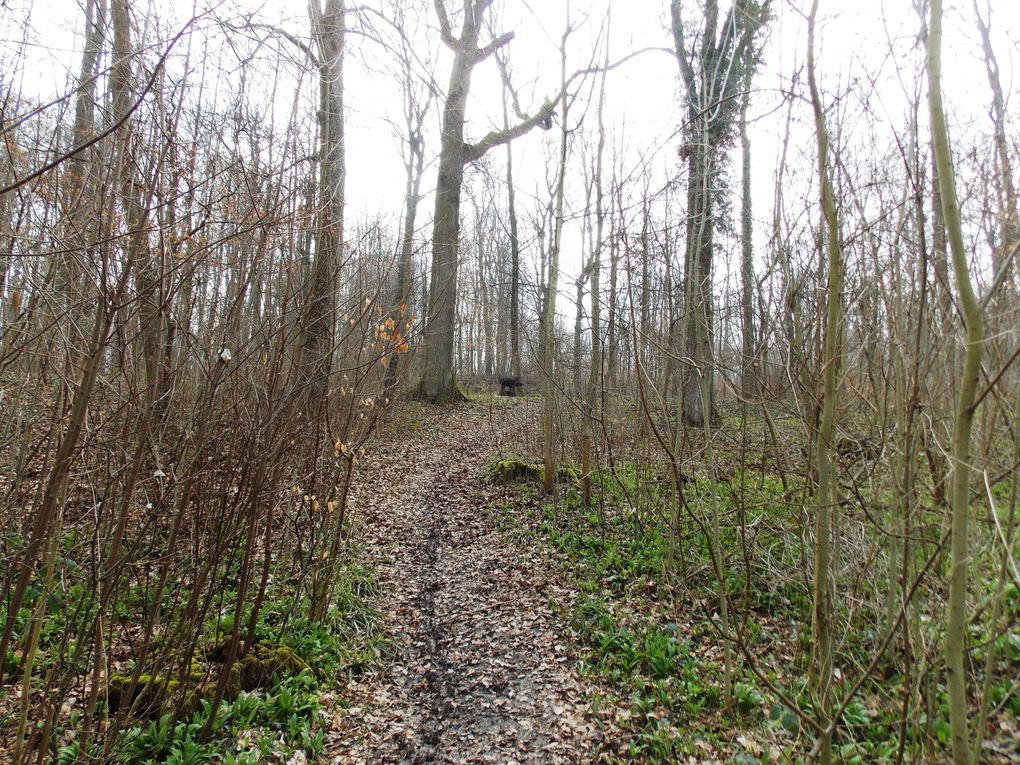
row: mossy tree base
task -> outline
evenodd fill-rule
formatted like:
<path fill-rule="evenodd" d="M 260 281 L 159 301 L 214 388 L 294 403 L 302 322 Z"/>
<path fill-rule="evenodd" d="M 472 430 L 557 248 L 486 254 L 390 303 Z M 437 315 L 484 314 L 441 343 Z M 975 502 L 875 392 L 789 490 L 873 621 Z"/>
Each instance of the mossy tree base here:
<path fill-rule="evenodd" d="M 427 380 L 427 375 L 422 378 L 411 395 L 412 399 L 426 402 L 437 405 L 441 405 L 465 403 L 469 400 L 467 395 L 460 388 L 452 373 L 448 385 L 440 385 L 430 384 Z"/>

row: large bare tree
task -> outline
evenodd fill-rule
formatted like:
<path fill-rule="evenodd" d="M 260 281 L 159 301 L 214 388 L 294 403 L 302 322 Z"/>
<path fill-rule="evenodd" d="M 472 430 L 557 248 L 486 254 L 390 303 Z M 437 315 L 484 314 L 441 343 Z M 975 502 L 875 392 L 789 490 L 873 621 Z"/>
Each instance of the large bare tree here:
<path fill-rule="evenodd" d="M 433 403 L 444 403 L 462 399 L 456 384 L 453 364 L 460 229 L 460 201 L 465 167 L 480 158 L 488 151 L 526 133 L 538 125 L 551 126 L 553 102 L 548 100 L 534 113 L 512 127 L 490 132 L 475 144 L 465 141 L 465 113 L 472 72 L 475 66 L 512 40 L 514 33 L 507 33 L 479 48 L 479 38 L 483 19 L 493 0 L 465 0 L 460 37 L 454 37 L 444 0 L 434 0 L 443 41 L 455 53 L 444 108 L 433 226 L 433 250 L 425 341 L 425 370 L 418 390 L 419 396 Z"/>

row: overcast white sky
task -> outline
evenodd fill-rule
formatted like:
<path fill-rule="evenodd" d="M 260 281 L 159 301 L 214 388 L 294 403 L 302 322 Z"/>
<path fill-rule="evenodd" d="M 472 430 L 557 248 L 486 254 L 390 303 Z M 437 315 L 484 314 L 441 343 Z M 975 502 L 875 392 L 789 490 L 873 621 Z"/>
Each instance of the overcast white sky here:
<path fill-rule="evenodd" d="M 914 45 L 920 23 L 912 0 L 821 0 L 818 52 L 824 90 L 831 95 L 868 83 L 870 114 L 856 114 L 861 99 L 855 96 L 842 101 L 842 114 L 855 134 L 883 136 L 901 127 L 920 61 Z M 398 145 L 385 119 L 401 120 L 398 82 L 380 72 L 386 54 L 369 41 L 361 41 L 347 64 L 348 152 L 348 218 L 352 223 L 381 211 L 396 218 L 403 200 L 403 169 Z M 651 50 L 610 74 L 606 119 L 614 141 L 623 143 L 628 170 L 636 171 L 644 160 L 653 190 L 676 169 L 676 153 L 670 146 L 682 116 L 677 97 L 678 68 L 670 54 Z M 18 69 L 23 92 L 44 99 L 65 92 L 80 59 L 82 3 L 69 0 L 33 3 L 28 0 L 7 0 L 0 14 L 0 64 L 10 69 L 28 42 L 29 60 Z M 805 58 L 807 0 L 776 0 L 765 61 L 755 81 L 752 136 L 757 219 L 770 219 L 775 168 L 785 119 L 782 97 Z M 559 75 L 557 45 L 565 23 L 568 0 L 505 0 L 496 3 L 494 22 L 499 30 L 516 32 L 509 49 L 516 84 L 526 108 L 555 93 Z M 667 0 L 574 0 L 569 3 L 572 20 L 580 27 L 572 39 L 568 69 L 585 67 L 607 8 L 611 13 L 611 57 L 616 59 L 642 47 L 670 47 Z M 945 86 L 960 132 L 985 130 L 989 92 L 973 20 L 972 0 L 947 0 Z M 1015 115 L 1015 62 L 1020 52 L 1020 3 L 1016 0 L 978 0 L 983 12 L 990 7 L 994 44 L 1011 115 Z M 514 145 L 519 199 L 525 213 L 535 208 L 534 193 L 544 194 L 545 142 L 555 140 L 557 133 L 536 131 Z M 231 0 L 215 4 L 217 16 L 233 19 L 243 13 L 305 37 L 309 25 L 303 2 Z M 501 123 L 500 86 L 495 63 L 488 61 L 476 68 L 468 110 L 469 135 L 477 137 Z M 209 0 L 198 0 L 194 8 L 164 0 L 132 3 L 137 23 L 158 17 L 165 29 L 209 6 Z M 421 19 L 415 36 L 422 50 L 440 51 L 435 78 L 441 89 L 447 85 L 448 52 L 440 46 L 431 0 L 421 0 Z M 801 100 L 795 105 L 792 161 L 811 162 L 810 106 Z M 291 111 L 293 92 L 275 92 L 277 111 Z M 431 215 L 431 201 L 424 201 L 419 220 L 426 225 Z M 568 239 L 564 250 L 577 250 L 576 230 Z M 577 258 L 566 252 L 566 271 L 576 268 Z M 206 24 L 207 33 L 222 44 L 222 34 Z M 425 178 L 426 189 L 434 184 L 434 165 Z M 498 150 L 492 160 L 498 169 L 505 154 Z M 639 194 L 645 182 L 638 181 L 633 192 Z M 224 46 L 224 61 L 230 61 L 229 46 Z M 432 153 L 439 147 L 433 130 Z M 314 120 L 309 99 L 307 120 Z M 812 194 L 809 185 L 798 193 Z"/>

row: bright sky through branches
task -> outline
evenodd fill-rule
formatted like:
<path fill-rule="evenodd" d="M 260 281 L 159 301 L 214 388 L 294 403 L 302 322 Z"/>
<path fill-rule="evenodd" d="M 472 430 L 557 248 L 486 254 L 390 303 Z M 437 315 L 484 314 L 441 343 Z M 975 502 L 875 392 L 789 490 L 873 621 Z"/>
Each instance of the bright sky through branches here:
<path fill-rule="evenodd" d="M 918 15 L 911 2 L 880 0 L 822 3 L 818 35 L 821 86 L 844 145 L 852 149 L 886 146 L 905 123 L 910 101 L 924 96 Z M 399 82 L 391 56 L 371 35 L 352 35 L 346 71 L 348 194 L 348 220 L 353 224 L 379 216 L 395 222 L 403 200 L 403 169 L 396 129 L 401 123 Z M 677 158 L 681 115 L 676 61 L 667 50 L 649 50 L 613 72 L 608 83 L 606 121 L 610 131 L 610 155 L 617 154 L 632 195 L 658 191 L 684 170 Z M 751 112 L 757 249 L 765 246 L 777 160 L 786 123 L 785 100 L 794 95 L 790 164 L 811 168 L 811 134 L 802 73 L 806 35 L 803 3 L 776 0 L 763 63 L 755 80 Z M 307 41 L 308 21 L 304 8 L 282 0 L 185 5 L 155 0 L 133 4 L 134 22 L 154 50 L 193 15 L 204 15 L 191 39 L 180 46 L 177 61 L 190 54 L 193 69 L 203 59 L 205 87 L 227 103 L 240 84 L 241 59 L 247 52 L 243 22 L 277 27 Z M 0 60 L 22 98 L 43 102 L 69 94 L 81 55 L 83 11 L 75 2 L 34 3 L 10 0 L 0 12 L 5 34 L 0 46 Z M 515 84 L 525 111 L 555 94 L 558 76 L 557 47 L 566 19 L 567 1 L 496 3 L 492 29 L 516 33 L 508 49 Z M 671 48 L 666 0 L 572 2 L 570 17 L 577 30 L 570 39 L 568 68 L 581 69 L 598 60 L 607 9 L 611 12 L 611 59 L 618 59 L 637 49 Z M 958 0 L 949 6 L 946 22 L 945 90 L 960 147 L 987 133 L 989 92 L 970 0 Z M 268 67 L 276 67 L 272 88 L 249 88 L 249 107 L 281 123 L 292 120 L 314 131 L 315 84 L 297 47 L 277 36 L 248 76 L 269 77 Z M 516 144 L 518 202 L 525 217 L 545 206 L 555 134 L 535 131 Z M 434 8 L 424 0 L 410 11 L 405 26 L 419 59 L 419 76 L 432 79 L 439 92 L 446 86 L 449 52 L 439 42 Z M 990 3 L 992 34 L 1010 114 L 1015 114 L 1015 62 L 1020 52 L 1020 2 L 996 0 Z M 495 63 L 487 62 L 475 70 L 468 110 L 468 134 L 474 138 L 501 124 L 501 88 Z M 566 231 L 564 265 L 568 286 L 579 261 L 579 226 Z M 567 207 L 571 217 L 584 213 L 580 166 L 574 164 Z M 504 153 L 495 151 L 478 170 L 501 178 Z M 433 160 L 438 149 L 438 109 L 433 110 L 426 158 Z M 381 12 L 372 18 L 386 36 L 384 18 L 392 18 L 387 0 L 370 0 Z M 579 133 L 594 131 L 594 117 L 584 120 L 584 107 L 573 107 Z M 812 181 L 807 171 L 788 195 L 811 195 Z M 593 78 L 574 89 L 579 99 L 594 102 Z M 425 235 L 431 216 L 431 199 L 423 200 L 419 222 Z M 727 242 L 716 279 L 726 281 Z M 426 172 L 424 189 L 434 184 L 434 166 Z M 571 162 L 583 161 L 582 153 L 574 148 Z"/>

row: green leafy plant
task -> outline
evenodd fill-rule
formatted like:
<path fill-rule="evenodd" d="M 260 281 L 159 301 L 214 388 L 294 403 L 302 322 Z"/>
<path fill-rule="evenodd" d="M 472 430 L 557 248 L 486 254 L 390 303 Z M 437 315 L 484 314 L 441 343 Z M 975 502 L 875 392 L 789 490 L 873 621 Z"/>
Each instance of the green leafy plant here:
<path fill-rule="evenodd" d="M 739 711 L 746 714 L 761 708 L 764 703 L 764 698 L 761 693 L 755 685 L 748 683 L 736 683 L 734 689 L 734 698 Z"/>
<path fill-rule="evenodd" d="M 171 748 L 164 765 L 204 765 L 212 760 L 214 754 L 210 748 L 194 740 L 189 736 L 182 741 L 176 742 Z"/>

